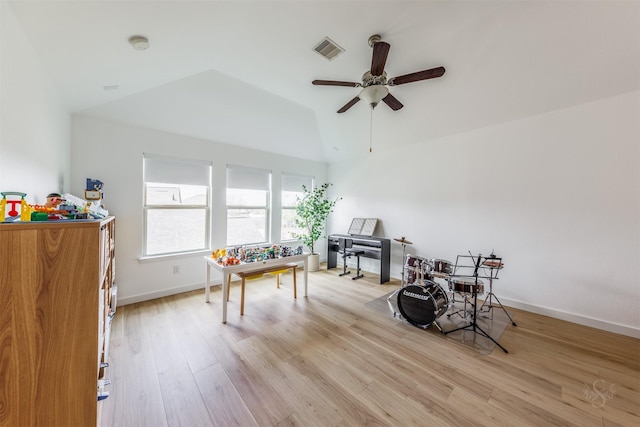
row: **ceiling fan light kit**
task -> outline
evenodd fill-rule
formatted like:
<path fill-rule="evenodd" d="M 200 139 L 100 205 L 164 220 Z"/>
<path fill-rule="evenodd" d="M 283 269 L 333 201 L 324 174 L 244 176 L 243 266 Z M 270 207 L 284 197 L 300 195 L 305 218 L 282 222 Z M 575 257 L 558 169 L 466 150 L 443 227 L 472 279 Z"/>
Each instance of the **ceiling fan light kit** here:
<path fill-rule="evenodd" d="M 356 87 L 363 87 L 359 94 L 336 112 L 343 113 L 353 106 L 361 99 L 368 103 L 372 109 L 376 107 L 380 101 L 388 105 L 392 110 L 396 111 L 403 108 L 403 104 L 389 92 L 389 87 L 419 81 L 440 77 L 445 73 L 445 67 L 437 67 L 387 79 L 387 74 L 384 69 L 390 48 L 390 44 L 383 41 L 380 35 L 375 34 L 368 38 L 368 44 L 372 47 L 373 51 L 372 60 L 370 69 L 363 74 L 361 83 L 340 81 L 324 80 L 316 80 L 312 81 L 313 85 Z"/>
<path fill-rule="evenodd" d="M 385 86 L 381 85 L 373 85 L 365 87 L 359 94 L 358 98 L 366 102 L 372 109 L 376 107 L 380 101 L 386 97 L 389 93 L 389 89 Z"/>

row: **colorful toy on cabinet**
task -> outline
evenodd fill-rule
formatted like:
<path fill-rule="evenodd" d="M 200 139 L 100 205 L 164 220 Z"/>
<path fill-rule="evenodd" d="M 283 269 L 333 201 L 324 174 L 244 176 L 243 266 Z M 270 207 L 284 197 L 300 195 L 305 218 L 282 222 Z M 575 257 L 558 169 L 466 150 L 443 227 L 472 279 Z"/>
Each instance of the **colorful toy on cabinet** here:
<path fill-rule="evenodd" d="M 64 196 L 58 193 L 49 193 L 47 197 L 44 205 L 31 204 L 31 221 L 69 220 L 70 219 L 88 219 L 89 216 L 85 205 L 87 202 L 69 195 Z M 69 198 L 74 198 L 74 200 L 69 200 Z M 75 203 L 79 201 L 81 203 Z"/>
<path fill-rule="evenodd" d="M 84 192 L 85 200 L 96 201 L 102 200 L 103 197 L 102 190 L 104 183 L 100 181 L 90 178 L 86 178 L 86 187 Z"/>
<path fill-rule="evenodd" d="M 86 188 L 84 192 L 85 199 L 90 202 L 91 206 L 90 205 L 89 211 L 95 215 L 103 216 L 103 217 L 108 215 L 108 211 L 104 208 L 103 201 L 104 195 L 102 190 L 104 185 L 102 181 L 96 179 L 88 178 L 86 180 Z"/>
<path fill-rule="evenodd" d="M 64 201 L 61 194 L 57 193 L 49 193 L 47 196 L 46 200 L 45 207 L 55 209 Z"/>
<path fill-rule="evenodd" d="M 15 192 L 0 192 L 2 198 L 0 201 L 0 218 L 5 222 L 13 222 L 18 220 L 23 221 L 30 221 L 31 213 L 31 209 L 25 199 L 27 193 Z M 10 204 L 10 209 L 7 217 L 6 206 Z M 7 199 L 7 196 L 11 197 L 15 197 L 18 199 Z M 20 210 L 19 212 L 16 206 L 20 205 Z"/>

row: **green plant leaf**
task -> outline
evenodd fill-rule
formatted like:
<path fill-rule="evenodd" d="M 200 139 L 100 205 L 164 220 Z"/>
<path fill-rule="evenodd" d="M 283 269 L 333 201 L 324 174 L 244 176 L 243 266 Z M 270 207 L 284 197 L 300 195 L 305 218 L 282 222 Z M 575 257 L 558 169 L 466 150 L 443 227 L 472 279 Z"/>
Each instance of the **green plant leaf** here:
<path fill-rule="evenodd" d="M 311 251 L 311 253 L 315 253 L 315 244 L 322 234 L 328 217 L 337 202 L 340 198 L 329 200 L 326 196 L 327 190 L 331 184 L 325 183 L 310 189 L 303 185 L 303 197 L 297 199 L 296 212 L 297 216 L 295 221 L 297 226 L 305 230 L 304 234 L 296 234 L 295 237 L 301 240 Z"/>

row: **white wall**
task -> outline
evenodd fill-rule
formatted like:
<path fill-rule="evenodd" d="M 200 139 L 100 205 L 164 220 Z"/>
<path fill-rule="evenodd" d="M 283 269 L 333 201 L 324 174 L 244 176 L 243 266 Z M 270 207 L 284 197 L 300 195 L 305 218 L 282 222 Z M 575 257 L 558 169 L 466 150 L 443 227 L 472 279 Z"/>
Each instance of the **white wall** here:
<path fill-rule="evenodd" d="M 118 298 L 124 304 L 181 292 L 202 287 L 205 279 L 205 265 L 201 255 L 138 262 L 142 249 L 142 158 L 144 152 L 164 155 L 213 161 L 213 175 L 212 246 L 216 248 L 226 246 L 226 215 L 225 204 L 226 164 L 232 164 L 271 169 L 273 189 L 273 242 L 279 242 L 280 212 L 276 207 L 280 205 L 281 172 L 288 172 L 315 176 L 317 182 L 325 182 L 327 173 L 327 163 L 307 161 L 168 133 L 76 115 L 72 119 L 71 193 L 82 197 L 86 178 L 100 179 L 104 184 L 104 204 L 111 214 L 116 216 L 116 246 Z M 173 265 L 180 265 L 180 274 L 173 274 Z M 213 280 L 221 282 L 218 274 Z"/>
<path fill-rule="evenodd" d="M 408 251 L 421 256 L 453 260 L 469 251 L 486 255 L 493 250 L 506 261 L 495 290 L 504 302 L 540 313 L 640 337 L 640 128 L 640 94 L 636 92 L 463 134 L 451 136 L 391 152 L 362 153 L 362 159 L 331 165 L 327 179 L 327 165 L 294 159 L 77 116 L 72 125 L 72 155 L 70 151 L 69 116 L 7 2 L 0 2 L 0 191 L 23 191 L 30 203 L 43 203 L 48 191 L 68 191 L 81 196 L 87 176 L 105 181 L 106 206 L 117 216 L 117 279 L 121 301 L 132 302 L 201 286 L 205 275 L 201 256 L 142 263 L 138 263 L 141 247 L 142 152 L 209 159 L 215 163 L 213 247 L 224 246 L 224 193 L 222 185 L 226 162 L 273 169 L 276 187 L 280 171 L 314 174 L 319 182 L 332 181 L 334 193 L 344 197 L 330 219 L 329 232 L 346 232 L 352 217 L 380 217 L 378 234 L 391 238 L 405 236 L 414 242 Z M 392 275 L 398 278 L 402 268 L 401 245 L 393 242 Z M 376 261 L 364 261 L 370 271 L 377 271 Z M 172 265 L 180 264 L 182 274 L 172 275 Z"/>
<path fill-rule="evenodd" d="M 359 161 L 329 165 L 329 180 L 343 199 L 336 208 L 330 227 L 331 232 L 346 232 L 352 217 L 377 217 L 382 221 L 376 234 L 392 238 L 404 236 L 414 243 L 406 252 L 427 258 L 440 258 L 455 262 L 458 255 L 495 253 L 504 258 L 505 267 L 493 289 L 504 303 L 536 312 L 612 331 L 640 337 L 640 92 L 628 94 L 474 131 L 426 142 L 396 151 L 364 153 Z M 400 278 L 402 269 L 402 247 L 392 239 L 392 276 Z M 377 272 L 375 261 L 370 261 L 366 268 Z"/>
<path fill-rule="evenodd" d="M 38 58 L 18 22 L 9 4 L 3 1 L 0 5 L 0 182 L 0 191 L 16 191 L 27 193 L 27 202 L 32 203 L 45 203 L 48 192 L 61 192 L 69 187 L 69 134 L 70 118 L 55 88 L 48 77 L 42 70 Z"/>

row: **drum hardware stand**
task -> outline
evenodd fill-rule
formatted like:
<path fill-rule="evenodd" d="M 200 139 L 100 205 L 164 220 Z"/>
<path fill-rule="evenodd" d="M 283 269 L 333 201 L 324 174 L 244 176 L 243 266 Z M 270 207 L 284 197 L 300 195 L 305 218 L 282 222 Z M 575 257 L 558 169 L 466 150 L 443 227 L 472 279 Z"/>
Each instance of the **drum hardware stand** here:
<path fill-rule="evenodd" d="M 401 318 L 401 315 L 396 311 L 391 302 L 392 298 L 396 297 L 402 288 L 403 287 L 400 287 L 387 297 L 387 302 L 392 313 L 394 319 L 397 318 Z"/>
<path fill-rule="evenodd" d="M 455 291 L 451 291 L 451 299 L 450 304 L 451 308 L 453 308 L 456 302 L 455 296 L 456 292 Z M 466 307 L 467 299 L 466 297 L 463 297 L 464 299 L 465 308 L 464 309 L 466 313 Z M 450 276 L 448 280 L 450 291 L 451 289 L 451 277 Z M 454 314 L 456 313 L 453 313 L 450 315 L 447 316 L 449 317 Z M 460 311 L 456 312 L 457 313 Z"/>
<path fill-rule="evenodd" d="M 471 317 L 473 315 L 467 309 L 467 304 L 472 305 L 474 304 L 469 300 L 467 296 L 463 296 L 463 305 L 464 303 L 463 309 L 458 310 L 454 312 L 447 314 L 447 318 L 449 318 L 454 315 L 458 315 L 463 319 L 467 319 Z M 455 300 L 455 291 L 452 291 L 452 301 L 450 305 L 453 308 L 456 301 Z M 463 315 L 460 314 L 462 311 Z"/>
<path fill-rule="evenodd" d="M 402 244 L 403 249 L 403 253 L 402 260 L 403 266 L 401 276 L 401 281 L 403 287 L 405 284 L 405 277 L 404 279 L 405 271 L 405 258 L 406 246 L 412 244 L 412 242 L 407 240 L 403 235 L 401 238 L 394 238 L 394 240 Z"/>
<path fill-rule="evenodd" d="M 432 323 L 427 326 L 416 326 L 418 327 L 424 330 L 427 330 L 431 325 L 435 325 L 440 332 L 444 334 L 445 333 L 440 325 L 439 325 L 437 320 L 434 320 Z M 400 315 L 399 317 L 401 317 Z M 413 325 L 415 326 L 417 325 Z"/>
<path fill-rule="evenodd" d="M 496 345 L 506 353 L 509 351 L 501 345 L 492 337 L 480 327 L 477 323 L 477 301 L 478 279 L 478 270 L 480 266 L 481 258 L 481 254 L 479 254 L 475 263 L 473 275 L 475 282 L 473 290 L 473 313 L 471 323 L 448 331 L 443 332 L 445 335 L 459 330 L 471 330 L 475 333 L 484 336 L 492 341 Z M 457 269 L 457 262 L 456 264 L 456 269 L 454 269 L 454 276 Z M 473 255 L 471 255 L 472 261 L 473 259 Z"/>
<path fill-rule="evenodd" d="M 387 297 L 387 302 L 394 318 L 401 318 L 401 316 L 394 308 L 391 302 L 391 299 L 397 296 L 401 289 L 406 285 L 405 280 L 405 264 L 406 250 L 406 246 L 412 244 L 412 242 L 407 240 L 403 235 L 401 238 L 394 238 L 394 240 L 402 244 L 403 250 L 402 261 L 403 267 L 402 265 L 401 280 L 401 287 L 399 288 Z"/>
<path fill-rule="evenodd" d="M 488 267 L 492 270 L 489 273 L 489 292 L 487 296 L 480 307 L 479 311 L 482 313 L 483 311 L 486 313 L 491 312 L 491 316 L 490 319 L 493 320 L 493 308 L 498 307 L 502 309 L 507 316 L 511 322 L 512 326 L 518 326 L 504 306 L 499 300 L 497 295 L 493 293 L 493 271 L 494 267 Z M 493 298 L 495 298 L 498 304 L 493 304 Z M 488 300 L 489 302 L 486 309 L 484 307 L 485 303 L 486 305 Z M 496 277 L 498 274 L 496 272 Z"/>

